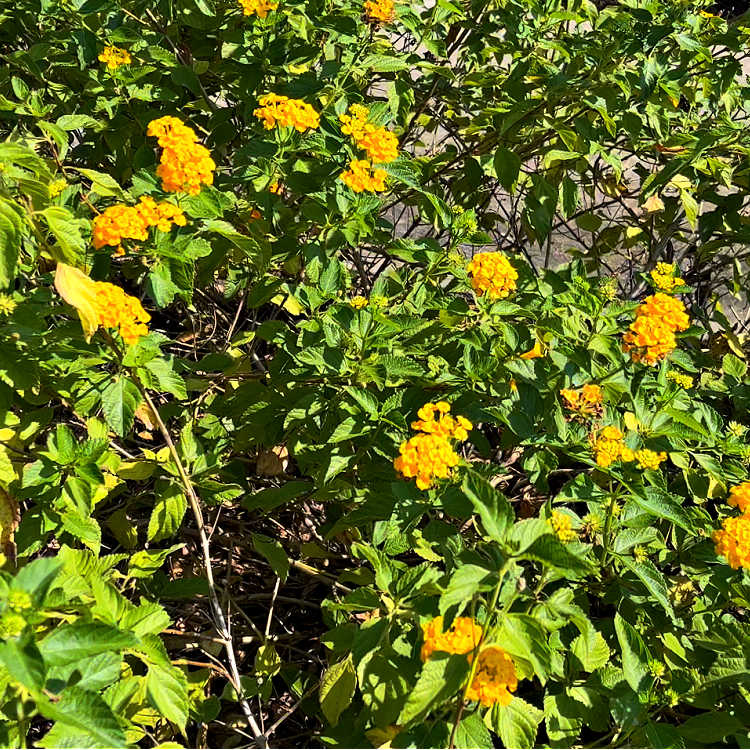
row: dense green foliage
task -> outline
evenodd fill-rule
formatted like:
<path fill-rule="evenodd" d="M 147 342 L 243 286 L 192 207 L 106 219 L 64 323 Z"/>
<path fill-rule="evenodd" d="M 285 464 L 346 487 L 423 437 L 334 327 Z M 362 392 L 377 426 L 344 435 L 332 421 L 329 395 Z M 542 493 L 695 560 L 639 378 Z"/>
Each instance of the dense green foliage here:
<path fill-rule="evenodd" d="M 392 24 L 369 23 L 358 0 L 292 0 L 259 18 L 230 0 L 18 0 L 0 7 L 0 540 L 0 745 L 11 747 L 304 746 L 383 747 L 745 747 L 750 719 L 749 573 L 717 553 L 711 535 L 737 511 L 726 503 L 729 489 L 750 478 L 750 376 L 746 361 L 750 88 L 743 83 L 750 28 L 677 0 L 634 0 L 600 7 L 587 0 L 484 0 L 398 5 Z M 465 698 L 475 670 L 465 656 L 439 652 L 422 662 L 422 625 L 436 617 L 474 617 L 488 643 L 510 653 L 519 682 L 510 704 L 487 707 Z M 621 341 L 660 261 L 677 262 L 690 323 L 668 358 L 654 366 L 633 362 Z M 473 424 L 451 476 L 422 491 L 392 465 L 422 405 L 440 400 Z M 195 194 L 165 193 L 156 172 L 161 153 L 147 125 L 168 114 L 191 126 L 216 163 L 215 181 Z M 354 193 L 339 177 L 358 153 L 338 120 L 356 102 L 399 138 L 399 157 L 386 164 L 387 191 Z M 85 287 L 64 287 L 59 268 L 75 267 L 138 298 L 150 315 L 149 333 L 130 346 L 111 328 L 86 336 Z M 147 197 L 179 205 L 188 222 L 115 247 L 94 247 L 92 223 L 106 208 Z M 480 250 L 504 252 L 519 275 L 505 299 L 476 296 L 465 264 Z M 265 129 L 254 111 L 269 91 L 304 100 L 321 115 L 318 129 Z M 628 447 L 666 453 L 658 469 L 623 461 L 598 465 L 590 436 L 606 424 L 620 427 Z M 559 392 L 588 384 L 602 387 L 601 411 L 574 418 Z M 111 44 L 128 50 L 131 63 L 110 69 L 97 58 Z M 571 535 L 556 534 L 553 511 L 570 519 Z"/>

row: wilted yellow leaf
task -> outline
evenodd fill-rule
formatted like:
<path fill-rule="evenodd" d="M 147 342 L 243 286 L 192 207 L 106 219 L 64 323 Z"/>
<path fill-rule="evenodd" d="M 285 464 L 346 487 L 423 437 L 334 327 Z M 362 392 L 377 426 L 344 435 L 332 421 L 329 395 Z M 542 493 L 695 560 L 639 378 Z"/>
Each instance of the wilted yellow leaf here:
<path fill-rule="evenodd" d="M 58 263 L 55 276 L 55 287 L 62 298 L 69 304 L 76 308 L 79 315 L 86 340 L 89 341 L 99 326 L 100 320 L 96 302 L 95 283 L 84 273 L 78 269 L 63 263 Z"/>
<path fill-rule="evenodd" d="M 642 207 L 644 212 L 650 213 L 654 213 L 664 211 L 665 205 L 661 198 L 657 194 L 653 194 L 644 202 Z"/>
<path fill-rule="evenodd" d="M 633 412 L 625 412 L 623 420 L 625 425 L 628 430 L 634 431 L 638 431 L 640 427 L 640 423 L 639 421 Z"/>
<path fill-rule="evenodd" d="M 0 545 L 7 556 L 14 558 L 15 554 L 14 533 L 20 522 L 20 509 L 17 501 L 4 490 L 0 487 Z"/>

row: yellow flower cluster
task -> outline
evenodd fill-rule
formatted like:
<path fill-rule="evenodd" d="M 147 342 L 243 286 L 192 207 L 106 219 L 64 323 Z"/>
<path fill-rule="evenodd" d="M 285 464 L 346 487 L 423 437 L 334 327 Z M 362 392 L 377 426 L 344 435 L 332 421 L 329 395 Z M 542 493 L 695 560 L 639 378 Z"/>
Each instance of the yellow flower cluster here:
<path fill-rule="evenodd" d="M 552 526 L 555 533 L 560 540 L 565 543 L 570 542 L 577 538 L 577 533 L 572 527 L 572 520 L 570 516 L 559 511 L 553 510 L 551 516 L 547 519 L 547 523 Z"/>
<path fill-rule="evenodd" d="M 54 180 L 48 184 L 48 191 L 50 198 L 55 198 L 60 195 L 67 185 L 67 181 L 63 178 L 59 178 Z"/>
<path fill-rule="evenodd" d="M 735 486 L 730 489 L 730 496 L 728 500 L 729 505 L 738 508 L 741 513 L 746 514 L 750 514 L 750 482 L 744 482 Z"/>
<path fill-rule="evenodd" d="M 482 629 L 471 617 L 459 617 L 454 619 L 450 628 L 444 632 L 443 627 L 443 618 L 438 616 L 422 626 L 423 634 L 423 643 L 420 654 L 422 661 L 426 662 L 435 651 L 453 654 L 464 654 L 474 651 L 481 641 Z"/>
<path fill-rule="evenodd" d="M 657 293 L 646 298 L 636 310 L 636 318 L 625 335 L 623 342 L 623 351 L 630 352 L 633 361 L 653 365 L 662 360 L 676 348 L 675 332 L 688 329 L 689 321 L 683 303 L 675 298 L 661 292 Z"/>
<path fill-rule="evenodd" d="M 637 463 L 637 468 L 642 469 L 646 469 L 657 470 L 662 462 L 666 460 L 667 456 L 666 452 L 658 452 L 648 449 L 642 449 L 635 451 L 634 458 Z"/>
<path fill-rule="evenodd" d="M 398 140 L 395 135 L 381 126 L 376 126 L 368 122 L 369 109 L 363 105 L 355 104 L 349 108 L 348 113 L 339 116 L 342 126 L 342 132 L 351 136 L 357 147 L 365 151 L 368 158 L 373 164 L 393 162 L 398 156 Z"/>
<path fill-rule="evenodd" d="M 453 417 L 449 414 L 450 406 L 444 401 L 436 404 L 427 403 L 418 412 L 419 420 L 412 423 L 412 428 L 419 431 L 417 435 L 402 443 L 399 449 L 400 454 L 394 461 L 394 468 L 405 477 L 410 478 L 414 477 L 418 488 L 424 490 L 432 486 L 434 479 L 444 479 L 449 477 L 452 469 L 458 465 L 459 458 L 452 446 L 451 440 L 465 440 L 472 426 L 470 422 L 462 417 Z"/>
<path fill-rule="evenodd" d="M 157 204 L 155 200 L 149 197 L 142 197 L 138 205 L 130 206 L 120 204 L 109 207 L 93 220 L 93 243 L 96 250 L 106 246 L 114 246 L 118 255 L 123 255 L 122 241 L 126 239 L 145 241 L 148 237 L 148 229 L 155 226 L 161 231 L 168 232 L 172 225 L 185 226 L 186 219 L 181 208 L 169 202 L 161 202 Z"/>
<path fill-rule="evenodd" d="M 269 93 L 259 98 L 260 107 L 256 108 L 253 113 L 258 118 L 263 121 L 265 129 L 270 130 L 277 126 L 284 127 L 293 127 L 299 132 L 304 132 L 307 128 L 314 129 L 318 127 L 320 119 L 318 114 L 312 106 L 299 99 L 294 99 L 273 93 Z"/>
<path fill-rule="evenodd" d="M 356 296 L 352 297 L 349 303 L 352 307 L 358 310 L 364 308 L 368 303 L 368 299 L 360 294 Z"/>
<path fill-rule="evenodd" d="M 515 692 L 518 682 L 513 662 L 508 653 L 498 646 L 489 646 L 480 653 L 474 678 L 466 694 L 469 700 L 480 702 L 484 706 L 492 706 L 497 703 L 502 706 L 510 705 L 512 698 L 511 692 Z"/>
<path fill-rule="evenodd" d="M 628 462 L 634 460 L 634 452 L 624 444 L 623 440 L 624 436 L 623 432 L 618 428 L 612 425 L 604 427 L 599 433 L 592 433 L 589 439 L 592 445 L 594 451 L 597 464 L 604 468 L 608 467 L 617 460 L 622 460 Z"/>
<path fill-rule="evenodd" d="M 505 255 L 499 252 L 480 252 L 473 257 L 467 266 L 467 270 L 472 276 L 471 282 L 473 288 L 479 297 L 486 293 L 491 300 L 506 298 L 516 288 L 517 272 L 508 260 Z"/>
<path fill-rule="evenodd" d="M 185 192 L 191 195 L 196 195 L 200 192 L 202 184 L 212 185 L 213 175 L 216 165 L 207 149 L 197 142 L 197 136 L 193 129 L 187 126 L 177 117 L 166 116 L 152 121 L 148 124 L 147 135 L 157 137 L 159 146 L 163 149 L 156 174 L 161 178 L 163 189 L 167 192 Z"/>
<path fill-rule="evenodd" d="M 651 276 L 653 283 L 657 289 L 666 293 L 672 293 L 676 287 L 685 286 L 685 281 L 676 275 L 676 265 L 662 262 L 659 262 L 654 270 L 651 271 Z"/>
<path fill-rule="evenodd" d="M 394 0 L 365 0 L 364 5 L 365 15 L 369 22 L 378 23 L 387 23 L 392 21 L 395 17 L 395 13 Z"/>
<path fill-rule="evenodd" d="M 276 10 L 278 6 L 278 3 L 270 2 L 267 0 L 238 0 L 243 9 L 243 14 L 249 16 L 254 14 L 264 19 L 267 15 L 269 11 Z"/>
<path fill-rule="evenodd" d="M 131 55 L 127 50 L 114 46 L 106 46 L 103 51 L 99 54 L 98 59 L 105 64 L 109 70 L 114 70 L 123 65 L 130 64 L 131 60 Z"/>
<path fill-rule="evenodd" d="M 750 515 L 744 514 L 737 517 L 731 517 L 724 519 L 721 529 L 714 532 L 712 538 L 716 546 L 716 554 L 724 556 L 732 569 L 744 568 L 750 570 Z"/>
<path fill-rule="evenodd" d="M 373 192 L 384 191 L 386 187 L 385 181 L 387 174 L 384 169 L 376 168 L 372 168 L 369 160 L 352 160 L 349 165 L 349 169 L 340 174 L 340 179 L 355 192 L 359 193 L 365 191 Z"/>
<path fill-rule="evenodd" d="M 560 393 L 564 401 L 564 405 L 568 410 L 577 413 L 575 414 L 582 417 L 591 416 L 600 416 L 603 409 L 602 405 L 603 395 L 601 387 L 596 384 L 585 384 L 581 389 L 561 389 Z"/>
<path fill-rule="evenodd" d="M 694 383 L 693 378 L 690 376 L 679 372 L 675 370 L 671 370 L 666 373 L 666 378 L 676 383 L 684 389 L 688 389 L 692 387 Z"/>

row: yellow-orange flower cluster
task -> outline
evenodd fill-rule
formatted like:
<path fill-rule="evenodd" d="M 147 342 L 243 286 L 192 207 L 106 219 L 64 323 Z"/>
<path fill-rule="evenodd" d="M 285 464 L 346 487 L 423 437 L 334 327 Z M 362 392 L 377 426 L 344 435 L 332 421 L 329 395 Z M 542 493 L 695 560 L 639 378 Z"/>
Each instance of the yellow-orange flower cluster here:
<path fill-rule="evenodd" d="M 612 425 L 603 428 L 597 433 L 592 433 L 589 439 L 595 454 L 596 461 L 598 465 L 604 468 L 608 467 L 617 460 L 622 460 L 628 462 L 633 461 L 635 456 L 634 452 L 624 444 L 623 440 L 624 436 L 623 432 L 618 428 Z"/>
<path fill-rule="evenodd" d="M 623 349 L 631 354 L 633 361 L 653 365 L 662 360 L 676 348 L 675 332 L 688 329 L 689 321 L 683 303 L 675 298 L 661 292 L 657 293 L 646 298 L 636 310 L 636 318 L 625 335 L 623 342 Z"/>
<path fill-rule="evenodd" d="M 427 403 L 418 412 L 419 420 L 412 423 L 412 428 L 421 431 L 417 435 L 402 443 L 399 449 L 400 454 L 394 461 L 394 468 L 406 478 L 416 478 L 416 484 L 421 490 L 429 489 L 435 479 L 444 479 L 449 477 L 453 468 L 458 465 L 459 458 L 452 445 L 451 440 L 465 440 L 472 426 L 470 422 L 462 417 L 452 417 L 449 413 L 450 407 L 445 401 L 436 404 Z"/>
<path fill-rule="evenodd" d="M 162 188 L 167 192 L 185 192 L 191 195 L 198 195 L 203 184 L 212 185 L 213 175 L 216 165 L 207 149 L 197 142 L 197 136 L 193 129 L 187 126 L 177 117 L 166 116 L 152 121 L 148 124 L 147 135 L 157 137 L 159 146 L 163 148 L 157 173 L 162 182 Z"/>
<path fill-rule="evenodd" d="M 131 55 L 127 50 L 114 46 L 106 46 L 102 52 L 98 55 L 98 60 L 106 64 L 107 68 L 110 70 L 114 70 L 123 65 L 130 64 L 131 60 Z"/>
<path fill-rule="evenodd" d="M 453 654 L 464 654 L 474 651 L 481 641 L 482 629 L 471 617 L 459 617 L 454 619 L 449 629 L 444 632 L 443 627 L 443 618 L 438 616 L 422 626 L 423 634 L 423 643 L 420 655 L 423 662 L 428 660 L 435 651 Z"/>
<path fill-rule="evenodd" d="M 293 127 L 299 132 L 304 132 L 307 128 L 314 129 L 319 126 L 319 116 L 312 106 L 299 99 L 291 99 L 286 96 L 269 93 L 259 98 L 260 107 L 256 108 L 253 114 L 258 118 L 263 121 L 265 129 L 270 130 L 277 126 L 284 127 Z"/>
<path fill-rule="evenodd" d="M 555 533 L 560 540 L 565 543 L 570 542 L 577 538 L 577 533 L 572 527 L 572 520 L 570 516 L 559 511 L 554 510 L 546 522 L 552 526 Z"/>
<path fill-rule="evenodd" d="M 395 17 L 395 13 L 394 0 L 365 0 L 364 5 L 365 15 L 368 21 L 375 23 L 390 23 Z"/>
<path fill-rule="evenodd" d="M 667 454 L 663 451 L 658 453 L 652 450 L 646 448 L 635 451 L 634 458 L 637 463 L 637 468 L 642 469 L 646 469 L 657 470 L 662 462 L 666 460 Z"/>
<path fill-rule="evenodd" d="M 340 174 L 340 179 L 355 192 L 359 193 L 365 191 L 374 192 L 383 191 L 387 188 L 385 182 L 387 175 L 384 169 L 377 168 L 372 168 L 369 160 L 352 160 L 349 165 L 349 169 Z"/>
<path fill-rule="evenodd" d="M 724 556 L 731 568 L 736 569 L 740 567 L 750 570 L 750 515 L 744 514 L 737 517 L 731 517 L 724 519 L 721 529 L 714 532 L 712 536 L 716 546 L 716 554 Z"/>
<path fill-rule="evenodd" d="M 583 417 L 600 416 L 603 410 L 603 395 L 601 387 L 596 384 L 585 384 L 581 389 L 561 389 L 560 393 L 564 401 L 564 406 L 570 411 L 575 413 L 575 416 Z"/>
<path fill-rule="evenodd" d="M 118 255 L 123 254 L 122 241 L 128 239 L 143 241 L 148 240 L 148 229 L 155 226 L 161 231 L 168 232 L 172 225 L 185 226 L 186 219 L 181 208 L 169 202 L 161 202 L 157 204 L 155 200 L 147 196 L 141 198 L 137 205 L 129 206 L 120 204 L 109 207 L 93 220 L 93 243 L 96 250 L 106 246 L 114 246 Z"/>
<path fill-rule="evenodd" d="M 249 16 L 254 14 L 265 19 L 269 11 L 276 10 L 278 6 L 278 3 L 270 2 L 267 0 L 238 0 L 243 9 L 243 14 Z"/>
<path fill-rule="evenodd" d="M 657 289 L 666 293 L 671 294 L 675 288 L 685 285 L 685 280 L 676 275 L 676 265 L 662 262 L 659 262 L 654 270 L 651 271 L 651 278 L 654 285 Z"/>
<path fill-rule="evenodd" d="M 368 122 L 369 109 L 363 105 L 355 104 L 349 107 L 348 113 L 339 116 L 342 126 L 342 132 L 351 136 L 357 147 L 365 151 L 368 158 L 373 164 L 380 163 L 388 163 L 394 161 L 398 156 L 398 140 L 395 135 L 383 127 L 374 125 Z"/>
<path fill-rule="evenodd" d="M 497 646 L 489 646 L 480 651 L 476 672 L 465 696 L 470 700 L 479 702 L 485 706 L 491 706 L 497 703 L 503 706 L 509 705 L 512 699 L 511 692 L 515 692 L 518 682 L 513 662 L 507 651 Z"/>
<path fill-rule="evenodd" d="M 728 500 L 729 505 L 738 508 L 741 513 L 750 513 L 750 482 L 744 482 L 735 486 L 730 489 L 730 496 Z"/>
<path fill-rule="evenodd" d="M 466 269 L 472 276 L 471 282 L 473 288 L 479 297 L 486 293 L 491 300 L 506 298 L 516 288 L 517 272 L 508 260 L 505 255 L 499 252 L 480 252 L 473 256 Z"/>

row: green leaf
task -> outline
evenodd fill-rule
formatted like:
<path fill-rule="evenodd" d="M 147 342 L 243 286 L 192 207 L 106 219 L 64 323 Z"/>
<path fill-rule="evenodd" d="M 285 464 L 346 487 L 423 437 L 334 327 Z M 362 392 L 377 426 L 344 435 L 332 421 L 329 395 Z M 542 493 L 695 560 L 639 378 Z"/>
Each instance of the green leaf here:
<path fill-rule="evenodd" d="M 441 702 L 454 696 L 461 687 L 469 672 L 469 664 L 465 655 L 452 655 L 436 653 L 425 663 L 416 684 L 409 696 L 399 715 L 397 724 L 406 724 L 421 718 L 432 708 L 436 708 Z"/>
<path fill-rule="evenodd" d="M 681 736 L 687 739 L 691 746 L 699 745 L 718 746 L 728 736 L 743 728 L 743 722 L 738 719 L 736 715 L 727 711 L 709 711 L 687 719 L 677 730 Z"/>
<path fill-rule="evenodd" d="M 135 384 L 130 380 L 121 375 L 115 380 L 109 383 L 101 393 L 101 402 L 106 422 L 117 434 L 122 437 L 129 433 L 132 428 L 135 412 L 141 401 L 141 396 Z"/>
<path fill-rule="evenodd" d="M 32 642 L 23 642 L 13 637 L 0 644 L 0 660 L 4 665 L 12 679 L 22 685 L 31 692 L 42 691 L 45 681 L 45 665 L 37 646 Z"/>
<path fill-rule="evenodd" d="M 46 664 L 50 666 L 61 666 L 101 653 L 109 651 L 120 651 L 131 647 L 137 644 L 138 640 L 132 633 L 123 632 L 108 625 L 95 623 L 78 622 L 59 625 L 39 643 L 40 651 Z"/>
<path fill-rule="evenodd" d="M 462 485 L 462 490 L 472 503 L 476 512 L 480 517 L 484 531 L 490 538 L 499 543 L 504 543 L 508 526 L 513 523 L 514 515 L 512 507 L 504 495 L 491 486 L 489 482 L 474 471 L 467 470 Z"/>
<path fill-rule="evenodd" d="M 62 257 L 57 259 L 68 263 L 75 264 L 86 254 L 86 243 L 81 234 L 81 224 L 67 209 L 57 206 L 49 206 L 42 213 L 46 220 L 49 229 L 56 239 L 62 253 Z"/>
<path fill-rule="evenodd" d="M 525 660 L 529 662 L 542 683 L 545 683 L 552 667 L 552 652 L 548 644 L 546 633 L 540 624 L 531 616 L 517 613 L 509 613 L 504 617 L 496 640 L 510 654 Z"/>
<path fill-rule="evenodd" d="M 151 663 L 149 667 L 146 682 L 146 691 L 148 699 L 153 706 L 170 721 L 177 725 L 184 734 L 189 709 L 187 680 L 184 672 L 177 667 Z"/>
<path fill-rule="evenodd" d="M 56 722 L 49 735 L 44 738 L 41 747 L 78 747 L 114 748 L 126 747 L 128 743 L 118 720 L 111 709 L 97 693 L 84 690 L 76 686 L 69 686 L 64 689 L 56 702 L 50 701 L 47 697 L 40 694 L 35 697 L 38 709 L 42 715 Z"/>
<path fill-rule="evenodd" d="M 183 544 L 176 544 L 169 548 L 157 550 L 141 550 L 135 553 L 130 559 L 128 569 L 128 575 L 137 578 L 145 578 L 149 577 L 160 568 L 164 563 L 169 554 L 178 549 L 182 548 Z"/>
<path fill-rule="evenodd" d="M 722 359 L 722 369 L 725 373 L 731 375 L 741 382 L 747 371 L 747 364 L 733 354 L 727 352 Z"/>
<path fill-rule="evenodd" d="M 108 174 L 90 169 L 79 168 L 76 170 L 86 177 L 91 183 L 91 191 L 102 197 L 114 196 L 121 200 L 126 200 L 126 194 L 116 180 Z"/>
<path fill-rule="evenodd" d="M 647 487 L 642 490 L 643 494 L 635 493 L 631 497 L 641 509 L 659 518 L 668 520 L 689 532 L 693 533 L 693 525 L 678 499 L 674 496 L 656 487 Z"/>
<path fill-rule="evenodd" d="M 610 651 L 604 638 L 601 634 L 593 628 L 586 628 L 580 635 L 575 638 L 571 644 L 571 652 L 578 660 L 586 672 L 592 672 L 608 663 Z"/>
<path fill-rule="evenodd" d="M 622 663 L 625 679 L 633 690 L 639 694 L 644 693 L 651 683 L 648 668 L 650 654 L 640 635 L 618 612 L 614 618 L 615 629 L 622 653 Z"/>
<path fill-rule="evenodd" d="M 669 596 L 669 591 L 665 580 L 662 574 L 651 561 L 647 560 L 638 562 L 626 556 L 623 556 L 618 559 L 639 578 L 646 588 L 652 595 L 654 599 L 660 603 L 670 617 L 674 620 L 674 611 Z"/>
<path fill-rule="evenodd" d="M 442 616 L 453 605 L 468 605 L 477 591 L 482 590 L 487 590 L 491 588 L 490 581 L 496 580 L 486 568 L 471 564 L 465 564 L 456 569 L 451 576 L 449 583 L 439 600 L 439 611 Z"/>
<path fill-rule="evenodd" d="M 454 747 L 470 749 L 473 748 L 494 748 L 490 734 L 482 719 L 479 710 L 461 719 L 456 729 L 454 739 Z"/>
<path fill-rule="evenodd" d="M 544 716 L 544 712 L 536 707 L 519 698 L 514 696 L 508 706 L 495 705 L 492 709 L 490 714 L 493 731 L 500 736 L 504 747 L 509 748 L 531 748 L 535 746 L 538 727 Z"/>
<path fill-rule="evenodd" d="M 556 569 L 573 577 L 577 577 L 591 573 L 594 569 L 591 563 L 574 552 L 575 546 L 564 543 L 553 533 L 541 535 L 536 539 L 523 551 L 518 554 L 519 558 L 534 560 Z"/>
<path fill-rule="evenodd" d="M 325 717 L 332 726 L 336 725 L 342 712 L 351 704 L 356 685 L 356 675 L 351 654 L 344 659 L 330 666 L 324 674 L 321 680 L 319 692 L 319 697 L 321 708 Z"/>
<path fill-rule="evenodd" d="M 410 69 L 411 64 L 400 58 L 394 55 L 369 54 L 359 65 L 365 70 L 369 70 L 373 72 L 392 72 Z"/>
<path fill-rule="evenodd" d="M 493 163 L 499 182 L 507 191 L 512 192 L 518 179 L 521 165 L 521 159 L 515 153 L 504 147 L 499 147 L 495 153 Z"/>
<path fill-rule="evenodd" d="M 252 540 L 254 548 L 265 557 L 276 575 L 280 578 L 282 582 L 286 581 L 289 569 L 289 561 L 285 551 L 281 544 L 277 541 L 257 533 L 252 533 Z"/>
<path fill-rule="evenodd" d="M 155 491 L 156 499 L 149 522 L 147 535 L 148 541 L 160 541 L 174 536 L 179 529 L 187 508 L 187 501 L 181 487 L 175 483 L 157 482 Z"/>

